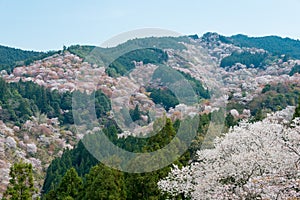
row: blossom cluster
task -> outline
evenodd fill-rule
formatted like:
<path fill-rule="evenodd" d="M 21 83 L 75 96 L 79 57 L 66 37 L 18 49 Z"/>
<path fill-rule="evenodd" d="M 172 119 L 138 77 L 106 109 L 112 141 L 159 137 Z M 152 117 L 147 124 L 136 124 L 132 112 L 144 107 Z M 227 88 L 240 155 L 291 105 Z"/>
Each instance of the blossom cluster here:
<path fill-rule="evenodd" d="M 171 197 L 175 197 L 179 195 L 183 195 L 188 198 L 195 199 L 293 199 L 300 198 L 300 118 L 295 118 L 289 126 L 281 120 L 275 121 L 276 115 L 272 115 L 260 122 L 250 123 L 245 121 L 241 122 L 227 133 L 221 138 L 216 139 L 214 148 L 198 151 L 197 161 L 192 162 L 190 165 L 179 169 L 176 165 L 166 178 L 159 181 L 158 186 L 164 193 L 168 193 Z"/>

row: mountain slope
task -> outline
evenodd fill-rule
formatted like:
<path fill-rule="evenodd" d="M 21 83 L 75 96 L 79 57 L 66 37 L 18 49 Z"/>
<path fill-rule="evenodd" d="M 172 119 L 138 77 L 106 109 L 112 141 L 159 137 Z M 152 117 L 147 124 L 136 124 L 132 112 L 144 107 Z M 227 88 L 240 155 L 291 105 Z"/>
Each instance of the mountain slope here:
<path fill-rule="evenodd" d="M 35 60 L 39 60 L 43 58 L 47 57 L 57 52 L 52 51 L 47 52 L 44 52 L 28 51 L 14 48 L 3 46 L 0 45 L 0 70 L 3 70 L 12 71 L 12 69 L 16 66 L 25 64 L 26 66 Z"/>
<path fill-rule="evenodd" d="M 105 48 L 93 46 L 85 46 L 75 45 L 68 47 L 68 51 L 82 58 L 91 63 L 95 63 L 99 65 L 103 64 L 103 62 L 108 65 L 121 56 L 135 50 L 142 49 L 156 48 L 159 49 L 170 49 L 183 50 L 187 48 L 181 42 L 189 43 L 190 39 L 185 36 L 180 37 L 154 37 L 134 39 L 130 40 L 115 47 Z"/>
<path fill-rule="evenodd" d="M 297 40 L 294 45 L 279 45 L 285 40 L 279 37 L 278 44 L 272 45 L 267 36 L 261 44 L 248 37 L 240 39 L 208 33 L 201 37 L 196 36 L 173 38 L 147 38 L 131 40 L 117 47 L 105 48 L 90 46 L 72 46 L 61 52 L 25 66 L 15 67 L 17 59 L 13 59 L 11 67 L 15 69 L 9 74 L 1 73 L 0 78 L 0 176 L 0 193 L 5 189 L 9 179 L 9 165 L 15 162 L 15 155 L 20 155 L 18 159 L 28 159 L 33 165 L 34 169 L 40 168 L 36 176 L 37 188 L 41 187 L 48 166 L 55 157 L 48 170 L 42 194 L 57 188 L 64 175 L 73 166 L 86 185 L 85 193 L 91 195 L 100 190 L 92 189 L 84 175 L 91 172 L 87 179 L 92 183 L 108 182 L 119 174 L 108 171 L 100 165 L 94 171 L 89 169 L 98 163 L 84 151 L 82 143 L 74 144 L 87 133 L 96 133 L 98 129 L 93 129 L 95 121 L 91 121 L 84 105 L 89 104 L 90 99 L 95 93 L 95 109 L 99 124 L 112 142 L 120 148 L 133 152 L 148 152 L 164 146 L 173 136 L 173 127 L 176 131 L 184 118 L 184 113 L 199 114 L 200 118 L 196 137 L 188 154 L 184 155 L 185 162 L 200 148 L 212 146 L 212 140 L 217 134 L 206 137 L 206 131 L 211 120 L 211 116 L 215 116 L 216 129 L 225 122 L 226 129 L 240 120 L 260 120 L 269 112 L 279 110 L 287 106 L 296 104 L 300 90 L 299 60 L 281 55 L 287 53 L 288 49 L 297 54 Z M 135 175 L 120 175 L 126 181 L 127 199 L 157 199 L 158 194 L 157 183 L 159 179 L 166 176 L 167 169 L 163 169 L 161 172 Z M 154 128 L 164 121 L 163 116 L 171 120 L 174 127 L 169 126 L 163 134 L 157 134 L 151 139 L 149 147 L 145 147 L 147 140 L 136 137 L 138 133 L 149 131 L 148 125 L 154 124 Z M 181 75 L 199 98 L 190 102 L 183 98 L 177 101 L 182 96 L 194 99 L 186 88 L 179 90 L 181 84 L 175 85 L 173 91 L 169 87 L 173 80 L 178 81 Z M 75 118 L 72 114 L 72 95 L 76 94 L 80 101 L 75 102 L 84 106 L 77 108 Z M 31 60 L 48 55 L 41 53 L 36 57 L 31 53 L 25 60 L 25 64 Z M 122 113 L 119 124 L 111 123 L 115 113 Z M 94 176 L 99 171 L 109 174 L 109 179 Z M 121 131 L 123 122 L 132 129 Z M 112 190 L 102 188 L 100 192 L 111 192 Z M 92 95 L 77 92 L 78 88 Z M 18 51 L 12 51 L 11 56 L 16 56 Z M 73 119 L 77 119 L 77 125 L 72 124 Z M 221 107 L 227 99 L 226 108 Z M 264 44 L 266 49 L 257 49 Z M 63 148 L 74 148 L 73 150 L 63 150 Z M 116 74 L 110 73 L 109 69 L 114 70 Z M 3 62 L 9 62 L 8 56 Z M 193 126 L 186 126 L 186 131 Z M 205 137 L 205 144 L 201 144 Z M 123 187 L 116 187 L 116 191 Z M 79 83 L 75 80 L 84 80 Z M 162 155 L 162 161 L 166 158 Z"/>
<path fill-rule="evenodd" d="M 235 45 L 243 47 L 253 47 L 261 49 L 264 49 L 274 54 L 285 54 L 294 58 L 300 59 L 300 41 L 288 38 L 283 38 L 276 36 L 256 37 L 251 37 L 244 35 L 238 34 L 240 35 L 236 35 L 229 37 L 226 38 Z"/>

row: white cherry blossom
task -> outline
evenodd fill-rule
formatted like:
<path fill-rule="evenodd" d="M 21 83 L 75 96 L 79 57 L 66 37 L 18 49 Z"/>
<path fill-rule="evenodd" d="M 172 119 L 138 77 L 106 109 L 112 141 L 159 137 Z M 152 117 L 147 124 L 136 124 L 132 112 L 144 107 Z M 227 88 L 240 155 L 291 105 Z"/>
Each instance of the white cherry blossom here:
<path fill-rule="evenodd" d="M 260 122 L 250 123 L 244 121 L 232 129 L 221 138 L 216 139 L 215 144 L 215 148 L 198 151 L 198 155 L 197 160 L 190 165 L 179 169 L 176 165 L 166 178 L 160 181 L 158 185 L 161 190 L 173 197 L 180 195 L 194 199 L 287 199 L 300 198 L 300 119 L 296 118 L 291 125 L 286 125 L 286 122 L 279 117 L 276 121 L 276 116 L 282 116 L 282 112 L 281 115 L 275 114 Z"/>

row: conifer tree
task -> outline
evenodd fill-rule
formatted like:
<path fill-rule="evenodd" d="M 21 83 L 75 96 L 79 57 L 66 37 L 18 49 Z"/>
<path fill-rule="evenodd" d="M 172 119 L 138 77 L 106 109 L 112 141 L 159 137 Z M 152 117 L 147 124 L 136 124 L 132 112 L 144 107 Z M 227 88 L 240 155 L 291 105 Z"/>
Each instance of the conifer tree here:
<path fill-rule="evenodd" d="M 19 162 L 21 163 L 15 163 L 10 169 L 10 174 L 9 174 L 11 178 L 9 182 L 9 184 L 6 191 L 3 196 L 3 200 L 9 199 L 12 200 L 31 200 L 36 192 L 36 190 L 34 187 L 34 182 L 32 169 L 32 165 L 27 163 Z"/>
<path fill-rule="evenodd" d="M 296 108 L 295 112 L 293 116 L 293 119 L 299 117 L 300 117 L 300 98 L 299 96 L 298 106 Z"/>
<path fill-rule="evenodd" d="M 62 179 L 61 183 L 60 183 L 56 193 L 56 197 L 59 199 L 73 199 L 77 198 L 82 189 L 82 180 L 78 175 L 75 169 L 75 168 L 71 167 L 66 173 Z"/>

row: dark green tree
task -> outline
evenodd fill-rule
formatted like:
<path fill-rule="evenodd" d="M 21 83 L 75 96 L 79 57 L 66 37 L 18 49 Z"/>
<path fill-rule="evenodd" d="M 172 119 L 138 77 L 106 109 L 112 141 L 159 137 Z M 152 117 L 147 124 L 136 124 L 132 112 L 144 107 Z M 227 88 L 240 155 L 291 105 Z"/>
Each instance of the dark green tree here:
<path fill-rule="evenodd" d="M 298 65 L 296 64 L 291 70 L 289 74 L 291 76 L 292 76 L 296 73 L 300 73 L 300 65 Z"/>
<path fill-rule="evenodd" d="M 300 98 L 299 96 L 298 105 L 296 108 L 294 115 L 293 114 L 293 119 L 299 117 L 300 117 Z"/>
<path fill-rule="evenodd" d="M 225 123 L 226 127 L 229 127 L 227 128 L 235 126 L 237 123 L 235 119 L 234 120 L 234 116 L 229 113 L 226 117 L 225 119 Z"/>
<path fill-rule="evenodd" d="M 81 178 L 78 175 L 75 169 L 73 167 L 69 169 L 63 177 L 57 189 L 55 190 L 50 191 L 45 197 L 45 199 L 56 199 L 61 200 L 70 199 L 74 199 L 78 198 L 79 195 L 82 190 L 83 186 L 83 182 Z"/>
<path fill-rule="evenodd" d="M 136 105 L 134 110 L 130 110 L 130 115 L 132 119 L 132 121 L 136 121 L 141 119 L 141 114 L 139 108 L 139 107 L 140 106 Z"/>
<path fill-rule="evenodd" d="M 125 200 L 126 198 L 126 191 L 124 181 L 124 174 L 118 170 L 112 169 L 102 164 L 98 164 L 98 165 L 92 168 L 90 172 L 86 177 L 86 180 L 84 186 L 84 191 L 81 196 L 80 199 L 92 200 Z"/>
<path fill-rule="evenodd" d="M 127 198 L 128 199 L 133 200 L 137 199 L 142 200 L 149 200 L 147 199 L 156 200 L 161 200 L 166 199 L 166 196 L 160 192 L 157 185 L 158 181 L 164 177 L 166 177 L 169 171 L 170 171 L 168 167 L 156 171 L 147 173 L 125 173 L 126 180 Z"/>
<path fill-rule="evenodd" d="M 266 93 L 266 92 L 270 91 L 271 87 L 271 85 L 270 84 L 266 84 L 262 91 L 262 93 Z"/>
<path fill-rule="evenodd" d="M 3 200 L 9 199 L 12 200 L 31 200 L 36 192 L 36 190 L 34 187 L 34 181 L 33 176 L 32 165 L 27 163 L 19 162 L 21 163 L 15 163 L 10 169 L 10 174 L 9 174 L 11 178 L 9 182 L 9 184 L 6 191 L 3 196 Z"/>

